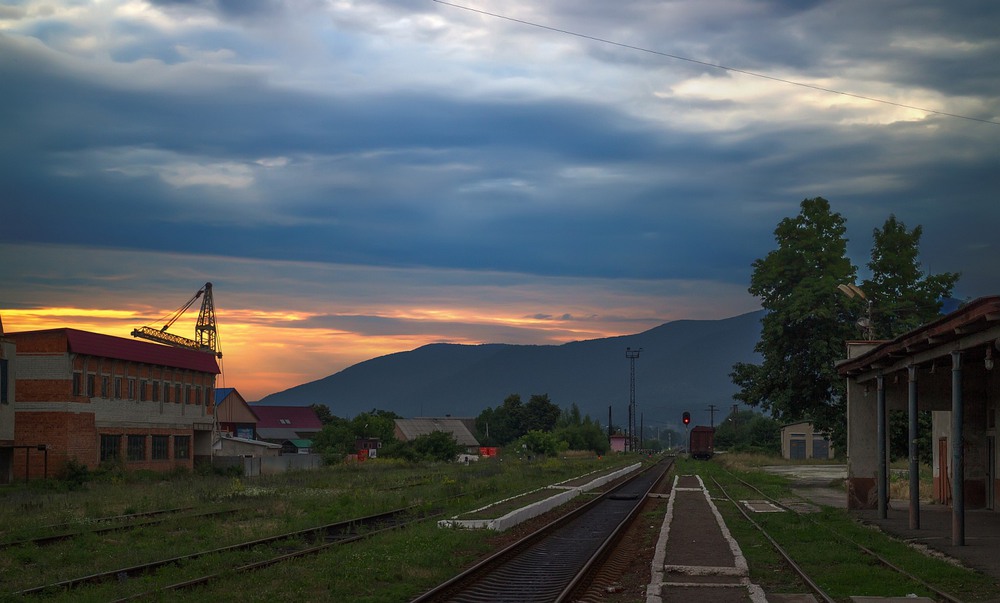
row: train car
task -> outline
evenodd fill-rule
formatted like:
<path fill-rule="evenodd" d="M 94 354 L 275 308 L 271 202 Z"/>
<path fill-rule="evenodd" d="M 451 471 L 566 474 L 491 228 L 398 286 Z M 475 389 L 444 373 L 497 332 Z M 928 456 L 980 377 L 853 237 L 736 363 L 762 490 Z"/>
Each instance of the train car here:
<path fill-rule="evenodd" d="M 692 459 L 708 460 L 714 455 L 714 435 L 715 431 L 714 427 L 697 426 L 691 429 L 689 437 L 690 442 L 689 447 L 689 453 Z"/>

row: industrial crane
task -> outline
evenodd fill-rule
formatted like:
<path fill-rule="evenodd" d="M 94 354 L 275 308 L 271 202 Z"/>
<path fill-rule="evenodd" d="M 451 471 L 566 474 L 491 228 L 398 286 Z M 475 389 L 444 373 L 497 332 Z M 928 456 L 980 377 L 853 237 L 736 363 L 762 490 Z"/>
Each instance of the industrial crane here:
<path fill-rule="evenodd" d="M 219 349 L 214 304 L 212 293 L 212 283 L 208 282 L 194 294 L 192 298 L 172 315 L 161 329 L 145 326 L 135 329 L 131 333 L 133 337 L 142 338 L 172 346 L 213 353 L 218 357 L 222 358 L 222 353 Z M 166 330 L 201 296 L 202 303 L 195 329 L 195 340 L 169 333 Z"/>

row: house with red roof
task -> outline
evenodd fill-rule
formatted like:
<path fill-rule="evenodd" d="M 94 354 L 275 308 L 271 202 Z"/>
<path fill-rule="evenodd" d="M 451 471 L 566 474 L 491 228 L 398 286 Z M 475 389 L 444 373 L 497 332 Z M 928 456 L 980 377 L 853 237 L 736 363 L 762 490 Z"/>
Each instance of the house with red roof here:
<path fill-rule="evenodd" d="M 267 441 L 285 445 L 301 450 L 310 448 L 311 440 L 323 429 L 323 424 L 311 406 L 284 406 L 251 404 L 250 407 L 258 418 L 257 429 L 258 438 Z"/>
<path fill-rule="evenodd" d="M 16 345 L 13 411 L 15 416 L 14 426 L 13 469 L 16 478 L 33 478 L 57 473 L 67 461 L 74 460 L 94 470 L 103 462 L 123 463 L 127 469 L 170 470 L 181 467 L 191 469 L 198 458 L 210 459 L 215 419 L 215 380 L 220 371 L 215 354 L 66 328 L 5 334 Z"/>

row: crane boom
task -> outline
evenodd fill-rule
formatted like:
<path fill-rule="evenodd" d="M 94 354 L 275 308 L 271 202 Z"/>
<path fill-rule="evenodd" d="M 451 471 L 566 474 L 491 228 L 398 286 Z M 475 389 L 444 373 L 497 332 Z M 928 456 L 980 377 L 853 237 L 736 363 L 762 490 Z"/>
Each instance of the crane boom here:
<path fill-rule="evenodd" d="M 145 326 L 134 329 L 131 333 L 133 337 L 145 339 L 172 346 L 213 353 L 218 357 L 222 357 L 222 350 L 217 350 L 218 344 L 217 330 L 212 292 L 212 283 L 208 282 L 187 303 L 174 313 L 161 329 Z M 202 297 L 202 303 L 195 329 L 196 340 L 166 332 L 168 328 L 189 308 L 198 297 Z"/>

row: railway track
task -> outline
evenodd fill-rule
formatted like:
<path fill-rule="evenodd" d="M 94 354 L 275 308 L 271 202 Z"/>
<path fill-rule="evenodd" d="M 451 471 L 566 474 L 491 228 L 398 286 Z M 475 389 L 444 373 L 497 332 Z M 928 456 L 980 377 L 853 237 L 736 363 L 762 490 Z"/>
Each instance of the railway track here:
<path fill-rule="evenodd" d="M 44 585 L 14 593 L 22 596 L 43 595 L 74 590 L 82 587 L 112 582 L 125 582 L 144 576 L 152 575 L 161 568 L 183 564 L 205 556 L 250 550 L 259 547 L 271 547 L 280 548 L 281 552 L 266 559 L 237 568 L 236 572 L 261 568 L 304 556 L 318 553 L 331 547 L 362 539 L 389 529 L 395 529 L 416 521 L 422 521 L 440 514 L 435 512 L 420 513 L 413 506 L 386 512 L 244 542 L 228 546 L 89 575 Z M 220 572 L 201 576 L 134 595 L 124 600 L 147 597 L 163 591 L 180 590 L 206 584 L 226 575 L 232 575 L 233 569 L 224 573 Z"/>
<path fill-rule="evenodd" d="M 412 603 L 452 602 L 475 603 L 481 602 L 500 603 L 558 602 L 571 600 L 584 589 L 619 536 L 638 513 L 646 496 L 666 474 L 672 465 L 674 459 L 668 458 L 631 477 L 600 496 L 484 560 L 448 581 L 414 599 Z"/>
<path fill-rule="evenodd" d="M 0 550 L 26 545 L 35 546 L 45 546 L 89 534 L 100 534 L 134 529 L 176 520 L 209 517 L 242 511 L 248 508 L 236 506 L 195 512 L 196 507 L 185 507 L 122 515 L 86 519 L 79 522 L 56 524 L 43 527 L 39 531 L 52 532 L 47 534 L 16 540 L 0 542 Z"/>
<path fill-rule="evenodd" d="M 824 530 L 833 537 L 872 558 L 889 570 L 898 574 L 933 593 L 939 601 L 945 601 L 949 603 L 963 603 L 960 599 L 933 586 L 914 574 L 908 572 L 876 552 L 811 518 L 808 514 L 771 497 L 755 486 L 733 474 L 729 473 L 730 478 L 745 488 L 753 492 L 763 500 L 784 511 L 811 523 L 815 528 Z M 732 497 L 721 483 L 714 476 L 712 480 L 725 499 L 730 501 L 746 520 L 765 537 L 804 583 L 825 603 L 836 603 L 834 599 L 819 586 L 812 578 L 793 558 L 789 553 L 759 522 L 755 521 L 740 502 Z"/>

